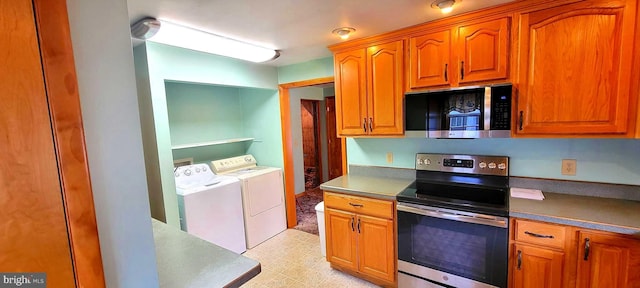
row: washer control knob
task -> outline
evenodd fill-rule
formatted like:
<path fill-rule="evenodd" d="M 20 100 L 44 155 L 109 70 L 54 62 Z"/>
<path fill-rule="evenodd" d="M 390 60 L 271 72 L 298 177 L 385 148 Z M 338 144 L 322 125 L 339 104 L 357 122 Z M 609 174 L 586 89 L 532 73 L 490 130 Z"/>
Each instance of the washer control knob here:
<path fill-rule="evenodd" d="M 418 165 L 422 165 L 424 162 L 424 160 L 422 159 L 418 159 Z"/>
<path fill-rule="evenodd" d="M 176 172 L 174 173 L 175 177 L 179 177 L 180 175 L 180 173 L 178 172 Z"/>
<path fill-rule="evenodd" d="M 186 169 L 184 172 L 185 177 L 186 176 L 190 176 L 192 173 L 190 169 Z"/>
<path fill-rule="evenodd" d="M 207 166 L 203 166 L 202 169 L 203 172 L 207 171 L 208 167 L 207 169 Z"/>
<path fill-rule="evenodd" d="M 425 162 L 426 165 L 431 165 L 431 160 L 430 159 L 426 159 Z"/>
<path fill-rule="evenodd" d="M 248 156 L 244 158 L 244 161 L 247 162 L 251 162 L 251 157 Z"/>
<path fill-rule="evenodd" d="M 503 170 L 507 169 L 506 168 L 506 164 L 505 163 L 502 163 L 498 164 L 498 169 Z"/>
<path fill-rule="evenodd" d="M 487 167 L 487 163 L 485 162 L 480 162 L 479 165 L 480 168 L 483 169 Z"/>
<path fill-rule="evenodd" d="M 198 173 L 202 170 L 198 167 L 196 167 L 195 170 L 196 173 Z"/>
<path fill-rule="evenodd" d="M 495 164 L 497 163 L 492 162 L 488 164 L 488 167 L 491 169 L 495 169 L 497 165 Z"/>

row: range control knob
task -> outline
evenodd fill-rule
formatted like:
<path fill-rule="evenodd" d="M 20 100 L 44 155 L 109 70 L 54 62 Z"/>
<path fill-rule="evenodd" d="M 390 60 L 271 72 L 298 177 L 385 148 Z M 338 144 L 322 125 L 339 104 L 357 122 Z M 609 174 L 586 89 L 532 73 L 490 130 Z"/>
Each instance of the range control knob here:
<path fill-rule="evenodd" d="M 491 169 L 495 169 L 497 165 L 495 164 L 497 163 L 492 162 L 488 164 L 488 167 Z"/>
<path fill-rule="evenodd" d="M 502 163 L 498 164 L 498 169 L 503 170 L 507 169 L 506 168 L 506 164 L 505 163 Z"/>
<path fill-rule="evenodd" d="M 483 169 L 487 167 L 487 163 L 485 162 L 480 162 L 479 165 L 480 168 Z"/>

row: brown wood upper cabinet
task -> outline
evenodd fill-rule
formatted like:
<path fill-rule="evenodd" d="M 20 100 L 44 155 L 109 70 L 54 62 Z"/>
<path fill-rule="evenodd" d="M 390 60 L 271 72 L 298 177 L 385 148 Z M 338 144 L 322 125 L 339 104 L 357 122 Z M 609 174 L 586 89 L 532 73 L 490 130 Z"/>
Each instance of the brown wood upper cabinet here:
<path fill-rule="evenodd" d="M 404 131 L 403 122 L 403 105 L 402 101 L 404 92 L 403 86 L 404 72 L 404 40 L 397 40 L 361 48 L 339 52 L 334 55 L 337 133 L 341 136 L 369 136 L 402 135 Z"/>
<path fill-rule="evenodd" d="M 531 136 L 549 135 L 554 136 L 604 136 L 623 137 L 633 134 L 632 128 L 636 107 L 630 107 L 636 101 L 638 92 L 632 90 L 632 79 L 637 79 L 639 69 L 633 65 L 634 53 L 634 36 L 636 28 L 637 0 L 622 0 L 618 1 L 586 1 L 520 14 L 519 57 L 518 94 L 516 135 Z"/>
<path fill-rule="evenodd" d="M 510 18 L 506 17 L 498 19 L 456 26 L 450 29 L 429 32 L 421 35 L 410 37 L 409 42 L 410 55 L 409 60 L 409 89 L 445 86 L 459 86 L 473 83 L 508 79 Z"/>

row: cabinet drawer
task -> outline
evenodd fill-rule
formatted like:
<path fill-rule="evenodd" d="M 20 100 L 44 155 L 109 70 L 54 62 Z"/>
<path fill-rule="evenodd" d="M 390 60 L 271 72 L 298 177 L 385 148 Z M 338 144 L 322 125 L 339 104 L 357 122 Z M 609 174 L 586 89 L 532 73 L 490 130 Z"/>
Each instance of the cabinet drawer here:
<path fill-rule="evenodd" d="M 562 226 L 518 219 L 515 222 L 515 240 L 528 243 L 541 245 L 563 249 L 564 248 L 566 228 Z"/>
<path fill-rule="evenodd" d="M 336 193 L 325 191 L 324 198 L 325 207 L 362 214 L 383 218 L 392 219 L 394 215 L 393 206 L 394 206 L 392 201 L 388 201 L 362 197 L 350 195 Z"/>

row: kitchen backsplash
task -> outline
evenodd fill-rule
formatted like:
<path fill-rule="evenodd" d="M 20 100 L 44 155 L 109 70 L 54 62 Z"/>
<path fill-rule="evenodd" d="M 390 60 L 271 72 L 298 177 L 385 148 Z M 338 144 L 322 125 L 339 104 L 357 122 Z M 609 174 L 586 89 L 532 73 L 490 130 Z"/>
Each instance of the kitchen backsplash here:
<path fill-rule="evenodd" d="M 347 143 L 348 164 L 353 165 L 376 166 L 414 169 L 415 153 L 433 153 L 487 155 L 501 155 L 510 157 L 510 175 L 520 177 L 592 182 L 617 184 L 640 185 L 640 141 L 633 139 L 522 139 L 518 138 L 496 139 L 436 139 L 414 138 L 348 138 Z M 577 159 L 576 176 L 561 175 L 561 170 L 562 159 Z"/>

